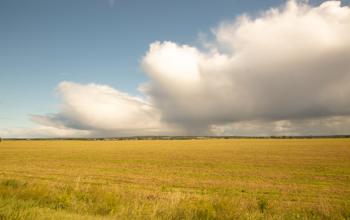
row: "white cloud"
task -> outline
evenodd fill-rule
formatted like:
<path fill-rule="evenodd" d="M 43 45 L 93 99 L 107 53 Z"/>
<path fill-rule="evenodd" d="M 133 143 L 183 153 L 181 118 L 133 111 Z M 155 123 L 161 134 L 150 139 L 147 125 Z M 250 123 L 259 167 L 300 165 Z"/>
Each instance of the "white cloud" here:
<path fill-rule="evenodd" d="M 253 19 L 246 16 L 239 17 L 234 23 L 223 23 L 213 30 L 215 41 L 210 43 L 210 51 L 201 51 L 197 48 L 186 45 L 178 45 L 172 42 L 156 43 L 152 44 L 143 61 L 143 67 L 152 80 L 146 90 L 156 107 L 162 112 L 164 120 L 179 124 L 188 131 L 204 132 L 214 124 L 224 124 L 230 122 L 265 120 L 269 121 L 292 120 L 350 114 L 350 102 L 348 98 L 350 91 L 350 9 L 346 7 L 341 7 L 340 2 L 326 2 L 318 7 L 312 7 L 308 5 L 291 1 L 282 9 L 272 9 Z"/>
<path fill-rule="evenodd" d="M 11 138 L 51 138 L 55 137 L 66 138 L 70 138 L 89 137 L 94 135 L 91 131 L 85 130 L 75 129 L 62 127 L 62 128 L 47 126 L 37 125 L 39 126 L 37 126 L 33 128 L 14 128 L 4 129 L 0 130 L 0 137 Z"/>
<path fill-rule="evenodd" d="M 180 45 L 171 41 L 151 43 L 149 50 L 143 58 L 140 64 L 150 80 L 139 87 L 146 99 L 131 96 L 104 85 L 89 84 L 85 85 L 69 82 L 63 82 L 57 87 L 62 99 L 61 110 L 56 114 L 45 116 L 36 116 L 32 119 L 43 126 L 59 129 L 68 129 L 88 131 L 87 136 L 101 135 L 178 134 L 231 134 L 235 135 L 280 134 L 341 134 L 350 132 L 350 61 L 350 7 L 341 6 L 340 1 L 328 1 L 315 8 L 303 2 L 291 1 L 282 8 L 271 9 L 254 18 L 245 15 L 238 18 L 233 22 L 224 22 L 212 30 L 214 40 L 203 42 L 204 49 L 188 45 Z"/>
<path fill-rule="evenodd" d="M 128 95 L 105 85 L 89 84 L 85 85 L 69 82 L 61 82 L 58 87 L 57 90 L 62 100 L 60 112 L 54 115 L 42 116 L 33 116 L 32 120 L 42 125 L 46 126 L 62 128 L 69 128 L 87 130 L 92 133 L 89 135 L 108 136 L 135 135 L 140 134 L 162 134 L 169 131 L 160 120 L 160 113 L 149 103 L 141 98 Z"/>
<path fill-rule="evenodd" d="M 61 111 L 59 117 L 64 117 L 68 123 L 76 124 L 79 127 L 85 127 L 89 129 L 106 130 L 119 130 L 123 129 L 127 130 L 140 129 L 138 130 L 160 128 L 160 116 L 150 104 L 140 98 L 134 97 L 116 90 L 107 86 L 92 84 L 85 85 L 69 82 L 61 82 L 57 89 L 62 99 Z"/>

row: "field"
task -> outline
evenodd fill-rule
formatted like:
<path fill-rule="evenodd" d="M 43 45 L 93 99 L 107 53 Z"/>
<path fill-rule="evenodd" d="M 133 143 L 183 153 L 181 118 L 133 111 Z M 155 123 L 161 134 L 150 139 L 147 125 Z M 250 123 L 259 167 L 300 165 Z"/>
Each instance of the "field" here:
<path fill-rule="evenodd" d="M 230 140 L 161 140 L 137 141 L 0 141 L 0 219 L 189 219 L 350 219 L 350 139 L 236 139 Z"/>

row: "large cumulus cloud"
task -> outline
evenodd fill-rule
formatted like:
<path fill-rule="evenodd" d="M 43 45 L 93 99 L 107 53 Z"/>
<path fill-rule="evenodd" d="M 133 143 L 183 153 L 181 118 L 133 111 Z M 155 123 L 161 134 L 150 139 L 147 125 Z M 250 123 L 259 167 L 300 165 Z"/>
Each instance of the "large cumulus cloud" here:
<path fill-rule="evenodd" d="M 137 98 L 103 85 L 84 85 L 68 82 L 61 83 L 57 88 L 62 98 L 62 107 L 59 113 L 47 116 L 37 116 L 33 119 L 47 126 L 90 131 L 90 135 L 105 133 L 112 134 L 167 134 L 230 134 L 234 135 L 306 134 L 337 134 L 350 132 L 350 36 L 350 8 L 342 5 L 339 1 L 328 1 L 315 7 L 302 2 L 290 1 L 282 7 L 270 9 L 253 18 L 246 15 L 241 16 L 232 22 L 224 22 L 212 30 L 213 40 L 204 42 L 202 46 L 180 45 L 171 41 L 151 43 L 149 50 L 142 59 L 141 66 L 150 79 L 139 87 L 146 98 Z"/>
<path fill-rule="evenodd" d="M 178 45 L 171 42 L 153 43 L 143 62 L 143 67 L 152 80 L 145 91 L 151 96 L 154 103 L 161 111 L 165 120 L 178 123 L 188 130 L 193 130 L 193 126 L 207 129 L 208 126 L 230 122 L 237 122 L 249 120 L 283 120 L 322 117 L 338 115 L 346 115 L 350 113 L 350 102 L 348 98 L 350 91 L 350 9 L 346 7 L 341 7 L 339 2 L 326 2 L 315 8 L 291 1 L 282 9 L 271 9 L 255 19 L 243 16 L 233 23 L 224 23 L 214 30 L 215 41 L 211 43 L 210 51 L 201 51 L 197 48 L 186 45 Z"/>

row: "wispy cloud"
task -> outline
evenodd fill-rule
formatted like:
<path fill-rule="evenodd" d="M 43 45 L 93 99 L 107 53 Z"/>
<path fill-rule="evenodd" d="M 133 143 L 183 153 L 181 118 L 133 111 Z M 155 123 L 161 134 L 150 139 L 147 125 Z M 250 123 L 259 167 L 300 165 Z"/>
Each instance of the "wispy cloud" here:
<path fill-rule="evenodd" d="M 108 4 L 112 7 L 115 5 L 116 1 L 117 0 L 108 0 Z"/>

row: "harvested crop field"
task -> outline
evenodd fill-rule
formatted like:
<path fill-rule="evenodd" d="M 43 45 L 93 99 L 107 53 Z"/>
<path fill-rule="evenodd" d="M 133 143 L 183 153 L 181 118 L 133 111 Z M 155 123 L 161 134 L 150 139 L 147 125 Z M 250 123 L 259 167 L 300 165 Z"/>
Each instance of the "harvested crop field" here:
<path fill-rule="evenodd" d="M 0 141 L 0 219 L 350 219 L 350 139 L 210 139 L 206 140 L 83 141 Z"/>

